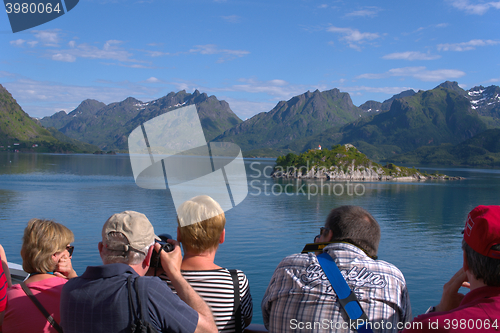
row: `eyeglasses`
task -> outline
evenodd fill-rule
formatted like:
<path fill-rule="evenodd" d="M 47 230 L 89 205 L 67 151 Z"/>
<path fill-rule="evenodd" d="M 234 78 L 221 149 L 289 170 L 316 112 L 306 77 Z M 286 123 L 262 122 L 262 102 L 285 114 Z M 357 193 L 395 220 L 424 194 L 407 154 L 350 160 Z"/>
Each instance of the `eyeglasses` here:
<path fill-rule="evenodd" d="M 74 246 L 66 246 L 66 250 L 69 252 L 70 258 L 72 255 L 74 250 Z"/>
<path fill-rule="evenodd" d="M 320 235 L 323 235 L 324 231 L 328 231 L 331 230 L 325 227 L 320 227 Z"/>

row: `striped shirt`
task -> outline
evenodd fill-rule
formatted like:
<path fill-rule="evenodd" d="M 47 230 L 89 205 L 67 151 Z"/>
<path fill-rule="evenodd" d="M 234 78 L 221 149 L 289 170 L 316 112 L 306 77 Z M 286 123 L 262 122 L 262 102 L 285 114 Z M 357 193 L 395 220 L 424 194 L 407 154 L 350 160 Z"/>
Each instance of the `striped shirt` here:
<path fill-rule="evenodd" d="M 261 304 L 264 322 L 269 331 L 274 333 L 295 331 L 306 332 L 357 332 L 349 329 L 349 319 L 337 300 L 337 296 L 318 262 L 316 255 L 309 253 L 307 254 L 294 254 L 283 259 L 274 272 Z M 404 324 L 412 319 L 410 302 L 405 280 L 403 274 L 393 265 L 384 261 L 371 259 L 360 249 L 353 245 L 344 243 L 333 243 L 323 249 L 333 258 L 346 281 L 350 287 L 355 293 L 362 307 L 368 316 L 374 332 L 398 332 L 398 327 L 402 330 Z"/>
<path fill-rule="evenodd" d="M 234 289 L 232 277 L 228 269 L 222 268 L 221 269 L 198 271 L 181 271 L 186 280 L 211 308 L 218 330 L 225 333 L 235 332 L 234 301 Z M 248 280 L 245 274 L 241 271 L 237 269 L 240 293 L 241 321 L 241 327 L 246 328 L 245 322 L 250 322 L 253 314 L 253 307 Z M 175 294 L 176 292 L 169 279 L 163 274 L 159 277 L 166 282 Z"/>

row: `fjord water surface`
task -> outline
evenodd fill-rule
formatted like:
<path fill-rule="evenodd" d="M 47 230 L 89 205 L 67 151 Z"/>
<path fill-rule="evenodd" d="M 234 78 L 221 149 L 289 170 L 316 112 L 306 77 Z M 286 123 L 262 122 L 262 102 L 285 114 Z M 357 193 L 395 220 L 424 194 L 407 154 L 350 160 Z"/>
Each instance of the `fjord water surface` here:
<path fill-rule="evenodd" d="M 467 213 L 478 204 L 500 204 L 500 171 L 468 168 L 429 168 L 431 172 L 437 171 L 453 176 L 464 176 L 466 180 L 454 181 L 399 182 L 383 182 L 330 183 L 330 194 L 325 186 L 321 196 L 321 182 L 275 181 L 268 176 L 275 162 L 270 159 L 246 159 L 249 195 L 240 205 L 226 212 L 226 242 L 220 246 L 216 259 L 218 265 L 243 270 L 249 278 L 254 304 L 254 323 L 262 323 L 260 302 L 274 270 L 281 259 L 287 255 L 300 252 L 305 244 L 311 242 L 331 209 L 341 205 L 360 205 L 373 214 L 380 224 L 382 235 L 378 258 L 395 264 L 406 277 L 414 316 L 422 313 L 430 306 L 439 303 L 443 284 L 462 266 L 461 233 Z M 21 263 L 20 251 L 22 234 L 28 220 L 34 217 L 52 219 L 69 227 L 75 234 L 73 264 L 78 274 L 84 273 L 86 266 L 102 264 L 97 249 L 103 224 L 110 215 L 126 210 L 135 210 L 146 214 L 153 224 L 157 234 L 164 233 L 175 235 L 177 226 L 174 206 L 167 190 L 148 190 L 137 187 L 134 181 L 128 155 L 77 155 L 0 153 L 0 242 L 5 248 L 9 261 Z"/>

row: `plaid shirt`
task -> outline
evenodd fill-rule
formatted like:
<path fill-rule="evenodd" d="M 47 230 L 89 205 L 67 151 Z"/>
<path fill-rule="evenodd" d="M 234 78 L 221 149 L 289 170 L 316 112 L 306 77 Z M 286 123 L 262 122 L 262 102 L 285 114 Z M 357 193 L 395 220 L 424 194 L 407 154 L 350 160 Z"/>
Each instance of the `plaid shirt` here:
<path fill-rule="evenodd" d="M 264 322 L 270 333 L 299 331 L 304 332 L 357 332 L 349 328 L 349 319 L 337 300 L 336 294 L 313 253 L 306 254 L 294 254 L 283 259 L 274 272 L 261 304 Z M 410 322 L 412 318 L 410 302 L 405 280 L 400 270 L 393 265 L 384 261 L 371 259 L 360 249 L 353 245 L 344 243 L 335 243 L 329 245 L 324 249 L 335 261 L 344 277 L 358 298 L 371 323 L 374 332 L 396 332 L 402 329 L 405 322 Z"/>

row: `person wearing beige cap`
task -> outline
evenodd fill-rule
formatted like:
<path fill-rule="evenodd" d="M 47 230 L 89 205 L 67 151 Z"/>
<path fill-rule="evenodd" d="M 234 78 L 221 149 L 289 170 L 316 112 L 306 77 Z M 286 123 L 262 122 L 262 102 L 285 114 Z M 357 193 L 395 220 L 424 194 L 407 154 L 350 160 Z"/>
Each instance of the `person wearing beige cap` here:
<path fill-rule="evenodd" d="M 89 266 L 81 276 L 65 286 L 61 296 L 61 325 L 65 333 L 94 332 L 128 332 L 136 325 L 146 325 L 159 332 L 218 332 L 210 309 L 206 304 L 190 286 L 182 276 L 180 270 L 182 259 L 179 243 L 173 240 L 168 240 L 175 248 L 170 252 L 162 251 L 153 227 L 145 215 L 134 211 L 124 211 L 109 218 L 104 225 L 102 231 L 102 241 L 97 244 L 104 266 Z M 149 269 L 152 251 L 160 251 L 161 265 L 178 292 L 177 296 L 157 277 L 144 276 Z"/>
<path fill-rule="evenodd" d="M 463 267 L 444 285 L 441 301 L 437 306 L 430 307 L 425 314 L 416 317 L 404 332 L 497 332 L 500 328 L 500 206 L 486 206 L 482 205 L 475 208 L 468 214 L 463 232 L 464 236 L 462 241 L 463 257 Z M 465 287 L 471 290 L 465 295 L 458 292 L 460 287 Z"/>

